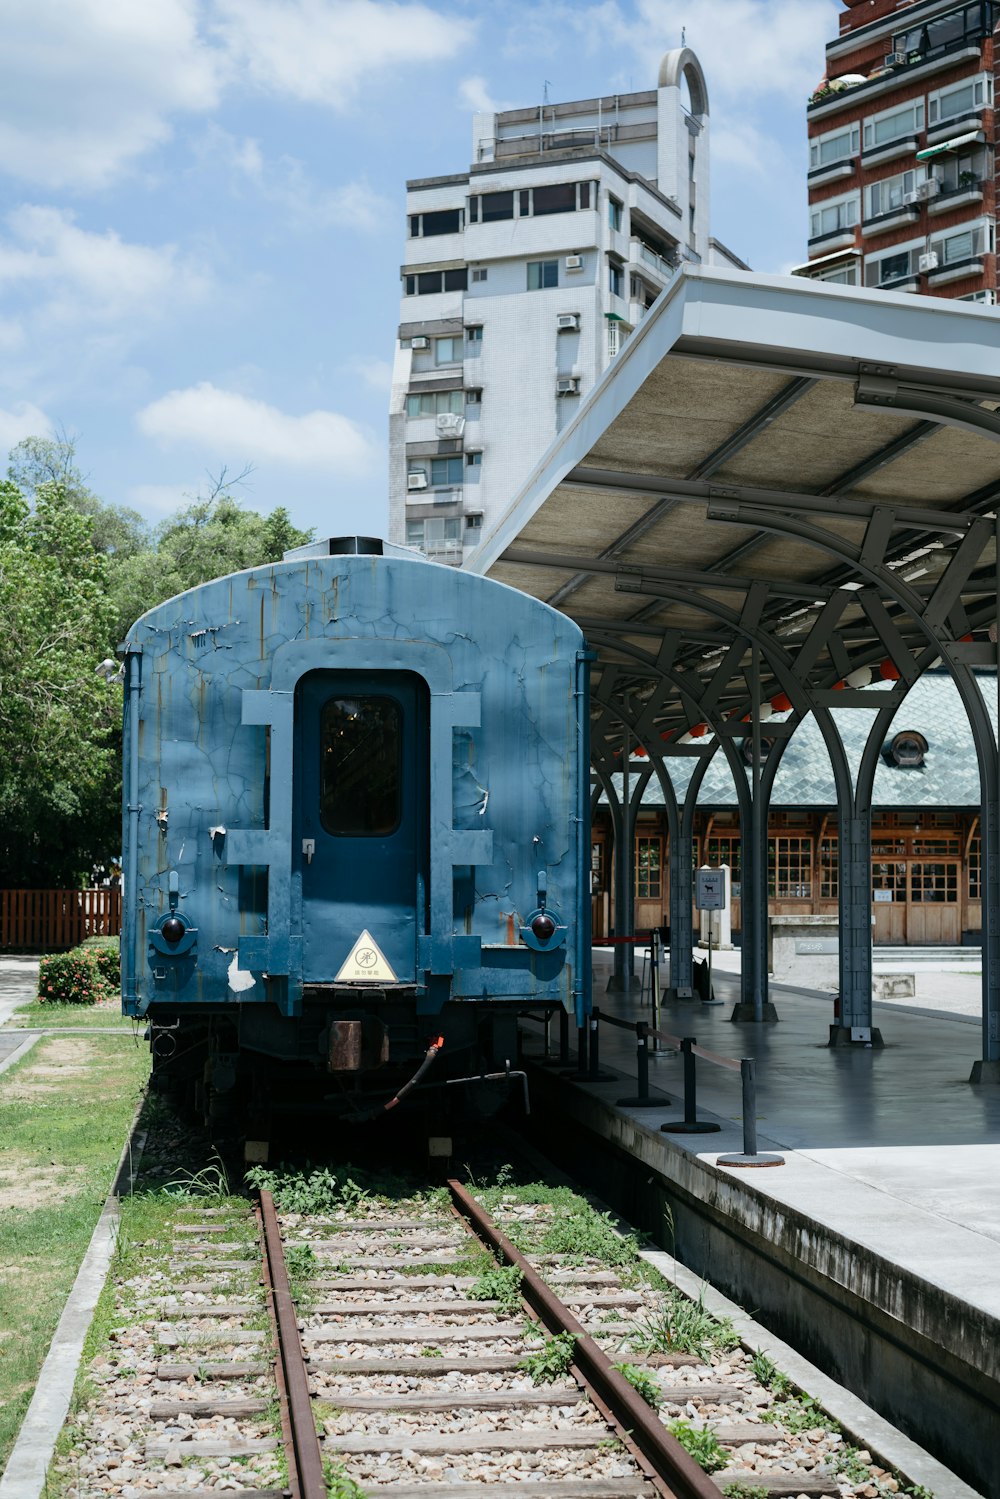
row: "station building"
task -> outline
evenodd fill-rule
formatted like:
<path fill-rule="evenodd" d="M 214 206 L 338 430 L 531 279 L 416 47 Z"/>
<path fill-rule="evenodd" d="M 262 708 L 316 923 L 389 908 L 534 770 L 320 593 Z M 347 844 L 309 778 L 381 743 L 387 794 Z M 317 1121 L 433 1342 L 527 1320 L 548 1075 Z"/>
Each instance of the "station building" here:
<path fill-rule="evenodd" d="M 981 940 L 983 879 L 979 768 L 958 695 L 947 672 L 930 670 L 916 682 L 884 738 L 874 779 L 871 836 L 872 939 L 876 946 L 977 946 Z M 836 791 L 826 747 L 813 721 L 806 719 L 786 746 L 769 801 L 767 871 L 770 915 L 837 917 L 839 896 L 839 851 Z M 632 786 L 637 797 L 633 831 L 634 906 L 632 932 L 670 925 L 670 831 L 662 790 L 644 755 L 631 762 Z M 724 757 L 715 755 L 698 789 L 689 852 L 694 866 L 729 866 L 731 873 L 731 925 L 735 939 L 741 927 L 742 845 L 736 787 Z M 596 810 L 592 840 L 592 911 L 594 935 L 598 940 L 615 934 L 614 822 L 605 793 Z M 860 761 L 870 715 L 833 712 L 849 758 Z M 669 774 L 679 801 L 683 802 L 696 761 L 672 760 Z M 985 699 L 996 701 L 996 674 L 979 673 Z M 622 799 L 622 776 L 614 776 L 614 792 Z M 774 751 L 765 728 L 764 752 Z M 773 715 L 774 724 L 788 720 L 785 713 Z"/>
<path fill-rule="evenodd" d="M 651 307 L 681 262 L 745 265 L 711 238 L 709 230 L 709 107 L 704 77 L 694 54 L 683 48 L 663 57 L 656 89 L 473 116 L 472 165 L 458 174 L 408 181 L 400 314 L 390 409 L 390 538 L 419 548 L 437 561 L 459 565 L 495 521 Z"/>
<path fill-rule="evenodd" d="M 826 74 L 808 103 L 809 260 L 797 273 L 825 281 L 993 304 L 997 295 L 996 198 L 995 29 L 1000 13 L 996 0 L 846 0 L 838 36 L 826 46 Z"/>

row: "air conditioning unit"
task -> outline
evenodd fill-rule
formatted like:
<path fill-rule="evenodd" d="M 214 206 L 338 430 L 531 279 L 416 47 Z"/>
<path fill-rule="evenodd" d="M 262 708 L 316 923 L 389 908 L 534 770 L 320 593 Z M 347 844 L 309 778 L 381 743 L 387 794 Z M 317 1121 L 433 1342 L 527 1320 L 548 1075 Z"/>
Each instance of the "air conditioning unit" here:
<path fill-rule="evenodd" d="M 414 350 L 425 350 L 429 348 L 430 339 L 425 336 L 416 336 L 411 339 L 411 348 Z"/>
<path fill-rule="evenodd" d="M 436 432 L 439 437 L 460 437 L 464 430 L 465 418 L 455 413 L 441 413 L 436 418 Z"/>
<path fill-rule="evenodd" d="M 558 396 L 562 396 L 575 395 L 579 393 L 579 381 L 577 377 L 558 378 L 556 388 L 556 392 Z"/>
<path fill-rule="evenodd" d="M 919 185 L 913 195 L 917 201 L 926 201 L 937 196 L 941 189 L 941 184 L 937 178 L 931 177 Z"/>
<path fill-rule="evenodd" d="M 576 254 L 572 254 L 565 257 L 565 268 L 569 271 L 576 271 L 583 269 L 583 256 Z"/>
<path fill-rule="evenodd" d="M 918 258 L 918 271 L 922 274 L 934 271 L 939 267 L 939 258 L 936 252 L 932 252 L 921 254 Z"/>
<path fill-rule="evenodd" d="M 884 66 L 888 67 L 899 66 L 905 64 L 907 59 L 907 53 L 904 51 L 895 51 L 885 55 L 884 60 Z"/>
<path fill-rule="evenodd" d="M 560 331 L 575 331 L 579 329 L 580 323 L 579 314 L 574 313 L 558 314 L 557 321 L 557 329 Z"/>
<path fill-rule="evenodd" d="M 909 193 L 904 194 L 902 198 L 902 205 L 905 207 L 913 207 L 918 205 L 922 200 L 918 191 L 914 191 Z"/>
<path fill-rule="evenodd" d="M 422 472 L 410 472 L 407 477 L 407 487 L 409 491 L 421 490 L 426 489 L 428 485 L 428 481 L 426 473 Z"/>

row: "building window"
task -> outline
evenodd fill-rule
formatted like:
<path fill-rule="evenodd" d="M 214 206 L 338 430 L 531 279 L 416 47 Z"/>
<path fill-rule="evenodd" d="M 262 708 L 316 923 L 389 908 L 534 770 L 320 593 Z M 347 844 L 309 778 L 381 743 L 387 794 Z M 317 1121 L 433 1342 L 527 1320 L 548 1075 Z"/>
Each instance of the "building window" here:
<path fill-rule="evenodd" d="M 550 288 L 558 286 L 558 260 L 549 260 L 538 262 L 532 262 L 527 264 L 527 290 L 533 290 Z"/>
<path fill-rule="evenodd" d="M 814 138 L 810 143 L 810 170 L 818 170 L 848 160 L 857 155 L 860 145 L 860 123 L 854 123 Z"/>
<path fill-rule="evenodd" d="M 428 237 L 462 231 L 465 213 L 460 208 L 426 213 L 410 216 L 410 237 Z"/>
<path fill-rule="evenodd" d="M 406 296 L 432 294 L 444 291 L 463 291 L 467 289 L 468 273 L 466 267 L 456 269 L 428 271 L 406 275 L 404 279 L 405 291 Z"/>
<path fill-rule="evenodd" d="M 431 391 L 408 394 L 406 414 L 409 418 L 430 417 L 448 413 L 461 415 L 465 404 L 464 393 L 459 389 L 449 391 Z"/>
<path fill-rule="evenodd" d="M 777 836 L 768 840 L 769 894 L 779 899 L 812 899 L 812 839 L 808 837 Z"/>
<path fill-rule="evenodd" d="M 812 210 L 810 216 L 810 239 L 812 240 L 848 230 L 857 224 L 860 210 L 860 195 L 855 192 L 847 196 L 816 205 Z"/>
<path fill-rule="evenodd" d="M 514 215 L 514 191 L 507 191 L 485 194 L 479 198 L 480 212 L 480 218 L 482 222 L 492 222 L 512 219 Z"/>
<path fill-rule="evenodd" d="M 932 93 L 928 97 L 928 124 L 932 126 L 975 113 L 990 105 L 992 97 L 991 81 L 984 75 L 977 77 Z"/>
<path fill-rule="evenodd" d="M 488 270 L 484 267 L 480 267 L 472 270 L 471 275 L 471 279 L 473 283 L 478 283 L 485 282 L 488 278 Z"/>
<path fill-rule="evenodd" d="M 620 350 L 621 344 L 621 324 L 616 320 L 612 320 L 607 323 L 608 343 L 608 357 L 612 358 L 616 357 Z"/>
<path fill-rule="evenodd" d="M 915 903 L 955 903 L 958 899 L 958 874 L 959 866 L 957 862 L 939 863 L 930 863 L 920 862 L 911 865 L 911 900 Z"/>
<path fill-rule="evenodd" d="M 588 181 L 578 183 L 579 205 L 579 209 L 584 210 L 589 209 L 591 205 L 592 194 L 596 194 L 596 183 L 592 183 Z"/>
<path fill-rule="evenodd" d="M 636 899 L 661 899 L 662 863 L 662 840 L 658 837 L 637 837 L 636 842 Z"/>
<path fill-rule="evenodd" d="M 835 900 L 839 898 L 839 846 L 836 838 L 825 838 L 820 841 L 818 852 L 819 899 Z"/>
<path fill-rule="evenodd" d="M 972 41 L 986 34 L 992 24 L 990 13 L 992 7 L 983 0 L 977 0 L 977 3 L 962 5 L 947 14 L 895 34 L 893 40 L 893 50 L 906 55 L 909 62 L 920 62 L 938 52 Z"/>
<path fill-rule="evenodd" d="M 434 343 L 435 365 L 449 365 L 461 361 L 460 340 L 455 337 L 444 337 L 435 339 Z"/>
<path fill-rule="evenodd" d="M 872 117 L 864 122 L 864 147 L 867 152 L 885 145 L 914 136 L 924 129 L 924 103 L 920 100 Z"/>
<path fill-rule="evenodd" d="M 407 520 L 406 525 L 406 540 L 408 545 L 421 547 L 429 556 L 455 554 L 460 558 L 462 545 L 462 517 L 436 517 L 419 520 Z"/>
<path fill-rule="evenodd" d="M 465 404 L 468 406 L 479 406 L 482 402 L 482 389 L 470 389 L 465 392 Z"/>
<path fill-rule="evenodd" d="M 470 450 L 465 455 L 467 467 L 478 468 L 482 466 L 482 451 L 478 450 Z"/>
<path fill-rule="evenodd" d="M 926 180 L 926 168 L 917 167 L 873 183 L 865 189 L 865 219 L 872 219 L 903 208 L 907 197 L 915 192 L 916 188 Z"/>
<path fill-rule="evenodd" d="M 615 232 L 621 232 L 623 220 L 623 203 L 609 194 L 608 201 L 608 221 L 610 229 Z"/>
<path fill-rule="evenodd" d="M 914 278 L 918 273 L 919 256 L 924 252 L 925 245 L 923 240 L 907 243 L 878 254 L 865 257 L 864 284 L 869 287 L 887 287 Z"/>
<path fill-rule="evenodd" d="M 535 216 L 539 216 L 574 211 L 577 207 L 577 183 L 569 183 L 535 187 L 532 191 L 532 211 Z"/>
<path fill-rule="evenodd" d="M 608 286 L 611 294 L 619 297 L 623 297 L 624 281 L 622 267 L 615 262 L 609 261 L 608 268 Z"/>
<path fill-rule="evenodd" d="M 461 485 L 463 476 L 463 461 L 461 455 L 436 458 L 432 458 L 430 466 L 430 481 L 432 487 L 450 486 Z"/>
<path fill-rule="evenodd" d="M 704 862 L 715 869 L 725 864 L 729 866 L 731 881 L 731 896 L 736 899 L 741 893 L 741 856 L 742 848 L 740 836 L 736 833 L 729 835 L 717 835 L 706 840 L 704 852 Z"/>
<path fill-rule="evenodd" d="M 474 513 L 476 514 L 467 514 L 465 518 L 466 528 L 467 531 L 475 531 L 482 528 L 482 514 Z"/>
<path fill-rule="evenodd" d="M 982 896 L 982 839 L 978 835 L 973 837 L 970 843 L 967 862 L 968 896 L 969 900 L 980 900 Z"/>
<path fill-rule="evenodd" d="M 858 261 L 854 259 L 839 266 L 810 273 L 812 279 L 823 282 L 853 286 L 858 284 Z"/>
<path fill-rule="evenodd" d="M 929 242 L 931 251 L 936 254 L 941 267 L 975 259 L 989 249 L 988 235 L 984 225 L 976 224 L 945 233 Z"/>
<path fill-rule="evenodd" d="M 471 358 L 480 357 L 482 353 L 483 329 L 482 325 L 467 326 L 465 330 L 466 350 L 466 356 Z"/>

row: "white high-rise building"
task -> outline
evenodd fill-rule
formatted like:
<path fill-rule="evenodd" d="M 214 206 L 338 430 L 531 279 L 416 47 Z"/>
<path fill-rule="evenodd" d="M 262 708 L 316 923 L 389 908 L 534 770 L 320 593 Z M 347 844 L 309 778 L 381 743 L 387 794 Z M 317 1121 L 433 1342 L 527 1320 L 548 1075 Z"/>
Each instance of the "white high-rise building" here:
<path fill-rule="evenodd" d="M 390 537 L 457 564 L 505 509 L 518 488 L 660 293 L 682 259 L 743 265 L 709 236 L 708 98 L 704 77 L 694 53 L 682 48 L 664 56 L 656 90 L 474 116 L 472 167 L 464 173 L 407 182 L 407 247 L 390 411 Z"/>

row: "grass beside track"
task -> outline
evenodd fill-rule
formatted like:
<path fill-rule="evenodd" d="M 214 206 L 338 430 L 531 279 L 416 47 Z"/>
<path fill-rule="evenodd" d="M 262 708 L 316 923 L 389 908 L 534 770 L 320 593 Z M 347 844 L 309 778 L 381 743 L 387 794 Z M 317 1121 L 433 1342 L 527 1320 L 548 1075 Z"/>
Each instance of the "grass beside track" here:
<path fill-rule="evenodd" d="M 116 998 L 109 1003 L 94 1005 L 55 1003 L 43 1003 L 37 1000 L 28 1000 L 13 1014 L 3 1029 L 7 1031 L 22 1029 L 87 1028 L 101 1029 L 119 1027 L 124 1031 L 131 1031 L 135 1022 L 121 1015 L 120 1000 Z"/>
<path fill-rule="evenodd" d="M 0 1076 L 0 1470 L 5 1463 L 29 1402 L 50 1341 L 107 1194 L 149 1068 L 146 1049 L 117 1036 L 45 1036 L 22 1061 Z"/>

